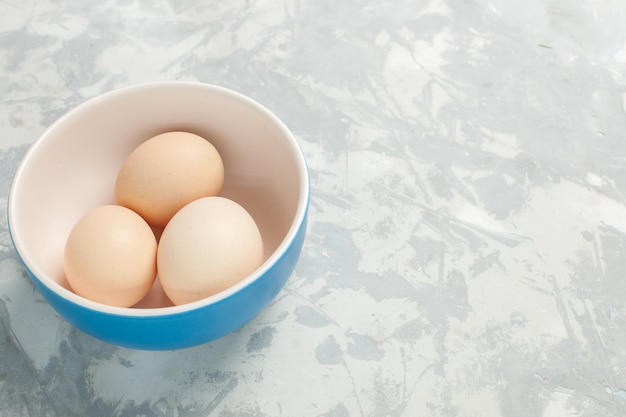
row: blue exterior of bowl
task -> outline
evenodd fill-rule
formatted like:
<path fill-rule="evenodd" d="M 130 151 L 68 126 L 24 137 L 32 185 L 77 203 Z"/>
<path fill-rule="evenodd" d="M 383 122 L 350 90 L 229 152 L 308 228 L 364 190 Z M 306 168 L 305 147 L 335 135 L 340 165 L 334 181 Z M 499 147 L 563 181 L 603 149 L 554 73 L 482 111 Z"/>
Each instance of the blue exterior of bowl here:
<path fill-rule="evenodd" d="M 186 348 L 210 342 L 236 330 L 260 313 L 282 289 L 295 267 L 301 252 L 306 233 L 310 194 L 310 182 L 303 153 L 286 127 L 270 112 L 259 104 L 237 93 L 220 87 L 188 82 L 167 82 L 131 87 L 124 91 L 115 91 L 85 103 L 81 113 L 75 109 L 56 122 L 51 131 L 63 138 L 72 137 L 59 133 L 66 129 L 80 127 L 74 117 L 93 115 L 95 110 L 111 111 L 112 105 L 136 94 L 145 94 L 153 100 L 170 103 L 173 96 L 175 103 L 195 103 L 197 109 L 204 109 L 204 105 L 219 104 L 228 112 L 242 112 L 269 137 L 278 133 L 289 145 L 289 157 L 295 158 L 293 167 L 289 169 L 298 181 L 287 190 L 294 195 L 288 212 L 276 211 L 290 222 L 280 226 L 280 242 L 276 242 L 272 254 L 258 272 L 221 294 L 186 305 L 150 309 L 117 308 L 98 304 L 81 298 L 66 288 L 49 275 L 49 269 L 40 268 L 41 257 L 33 257 L 24 235 L 37 240 L 37 233 L 23 234 L 24 230 L 40 230 L 36 227 L 28 229 L 31 224 L 26 217 L 16 215 L 26 213 L 32 216 L 39 216 L 39 212 L 33 209 L 39 202 L 39 195 L 24 194 L 21 190 L 34 190 L 20 182 L 29 172 L 54 172 L 63 156 L 44 166 L 48 169 L 42 171 L 30 156 L 32 151 L 36 155 L 49 155 L 50 148 L 35 146 L 28 153 L 16 173 L 9 195 L 7 212 L 9 233 L 17 253 L 28 274 L 42 295 L 59 315 L 79 329 L 92 336 L 115 345 L 142 350 L 170 350 Z M 171 113 L 169 107 L 155 106 L 150 116 L 166 114 L 165 121 L 160 121 L 159 129 L 172 129 L 172 123 L 179 123 L 179 116 Z M 146 134 L 154 129 L 147 115 L 138 129 Z M 119 137 L 135 137 L 136 131 L 128 127 Z M 40 254 L 50 250 L 46 244 L 37 245 Z M 38 143 L 50 146 L 49 137 L 44 135 Z M 195 129 L 195 120 L 186 120 L 185 125 Z M 48 228 L 48 236 L 54 236 L 58 229 Z M 43 174 L 35 177 L 35 185 L 43 178 Z M 92 122 L 99 119 L 86 117 Z M 75 142 L 70 141 L 65 143 L 73 146 Z M 264 130 L 266 125 L 273 128 Z M 69 171 L 65 175 L 75 175 Z"/>
<path fill-rule="evenodd" d="M 28 274 L 48 303 L 65 319 L 79 329 L 92 336 L 115 345 L 142 350 L 172 350 L 186 348 L 210 342 L 236 330 L 260 313 L 282 289 L 294 269 L 301 252 L 306 232 L 308 205 L 303 220 L 286 250 L 271 267 L 260 276 L 241 289 L 218 301 L 189 311 L 148 316 L 135 316 L 108 314 L 83 307 L 65 299 L 44 285 L 22 261 Z"/>

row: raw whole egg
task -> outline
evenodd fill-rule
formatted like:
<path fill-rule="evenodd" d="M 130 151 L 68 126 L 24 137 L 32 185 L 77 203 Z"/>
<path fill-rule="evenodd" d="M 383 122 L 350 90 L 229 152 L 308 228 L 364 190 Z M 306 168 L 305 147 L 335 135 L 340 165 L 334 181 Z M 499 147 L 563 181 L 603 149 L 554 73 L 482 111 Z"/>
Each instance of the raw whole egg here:
<path fill-rule="evenodd" d="M 156 264 L 157 242 L 150 226 L 135 212 L 127 208 L 115 205 L 107 205 L 93 209 L 79 219 L 70 232 L 64 248 L 64 268 L 67 280 L 75 293 L 90 300 L 114 306 L 129 307 L 137 303 L 148 293 L 156 278 Z"/>
<path fill-rule="evenodd" d="M 216 148 L 204 138 L 189 132 L 174 131 L 161 134 L 147 140 L 137 147 L 127 158 L 119 171 L 115 185 L 115 200 L 117 204 L 130 208 L 140 214 L 152 227 L 163 228 L 174 214 L 185 205 L 199 198 L 218 195 L 221 191 L 224 179 L 224 168 L 222 160 Z"/>
<path fill-rule="evenodd" d="M 262 264 L 264 254 L 262 237 L 256 223 L 249 213 L 240 204 L 223 197 L 214 196 L 198 199 L 188 204 L 175 214 L 163 231 L 159 243 L 157 255 L 157 266 L 160 283 L 164 291 L 173 303 L 178 305 L 191 302 L 205 298 L 227 289 L 255 271 Z"/>

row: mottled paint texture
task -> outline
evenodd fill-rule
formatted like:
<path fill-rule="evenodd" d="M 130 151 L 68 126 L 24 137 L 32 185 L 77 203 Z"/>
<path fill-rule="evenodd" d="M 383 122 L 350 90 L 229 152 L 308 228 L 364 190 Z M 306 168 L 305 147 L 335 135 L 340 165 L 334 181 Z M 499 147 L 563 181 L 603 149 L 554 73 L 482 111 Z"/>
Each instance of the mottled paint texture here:
<path fill-rule="evenodd" d="M 379 417 L 435 417 L 622 416 L 626 414 L 626 257 L 626 35 L 626 4 L 622 0 L 592 1 L 537 0 L 263 1 L 153 1 L 126 0 L 94 2 L 30 0 L 0 3 L 0 325 L 0 415 L 58 416 Z M 309 231 L 300 262 L 284 290 L 261 315 L 236 332 L 210 344 L 176 352 L 140 352 L 115 347 L 86 336 L 57 316 L 30 284 L 10 243 L 5 213 L 11 177 L 28 146 L 58 117 L 80 102 L 114 88 L 155 80 L 186 80 L 208 82 L 235 89 L 263 103 L 290 127 L 308 158 L 312 189 Z"/>

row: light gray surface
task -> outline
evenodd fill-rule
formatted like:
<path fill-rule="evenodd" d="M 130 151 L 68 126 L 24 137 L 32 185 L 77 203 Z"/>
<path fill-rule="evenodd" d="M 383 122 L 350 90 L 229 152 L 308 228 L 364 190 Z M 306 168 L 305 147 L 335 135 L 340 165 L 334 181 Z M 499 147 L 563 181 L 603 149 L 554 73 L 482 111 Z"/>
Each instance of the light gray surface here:
<path fill-rule="evenodd" d="M 626 140 L 626 3 L 621 0 L 319 1 L 123 1 L 26 1 L 0 2 L 0 366 L 0 415 L 63 416 L 406 416 L 622 416 L 626 414 L 626 307 Z M 177 79 L 207 82 L 235 89 L 263 103 L 291 128 L 308 158 L 312 185 L 309 234 L 296 272 L 272 305 L 244 328 L 214 343 L 176 352 L 140 352 L 115 347 L 85 336 L 57 316 L 30 284 L 11 245 L 5 215 L 9 185 L 16 166 L 29 145 L 61 114 L 84 100 L 114 88 L 148 81 Z"/>

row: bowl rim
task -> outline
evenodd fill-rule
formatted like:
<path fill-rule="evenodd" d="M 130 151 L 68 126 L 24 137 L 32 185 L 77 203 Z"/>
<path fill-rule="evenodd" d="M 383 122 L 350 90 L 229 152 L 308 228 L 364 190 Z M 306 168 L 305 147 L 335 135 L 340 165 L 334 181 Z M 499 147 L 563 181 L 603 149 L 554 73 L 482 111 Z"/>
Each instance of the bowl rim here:
<path fill-rule="evenodd" d="M 259 279 L 273 267 L 289 249 L 306 220 L 310 197 L 310 180 L 307 165 L 302 148 L 286 125 L 271 111 L 255 100 L 234 90 L 214 84 L 194 81 L 156 81 L 119 87 L 87 99 L 67 111 L 48 126 L 31 145 L 18 165 L 9 190 L 7 208 L 8 232 L 18 257 L 30 275 L 51 291 L 63 299 L 84 308 L 105 314 L 129 317 L 146 317 L 169 316 L 191 312 L 217 303 L 241 291 Z M 19 238 L 19 233 L 14 230 L 15 224 L 16 202 L 14 198 L 24 171 L 28 168 L 30 160 L 46 142 L 52 131 L 79 112 L 121 95 L 154 89 L 167 89 L 178 88 L 201 89 L 227 95 L 248 105 L 272 122 L 287 139 L 295 157 L 300 179 L 300 190 L 295 214 L 287 233 L 273 253 L 251 274 L 234 285 L 218 293 L 203 299 L 184 304 L 164 307 L 144 308 L 122 307 L 112 306 L 93 301 L 80 296 L 58 283 L 41 270 L 28 256 L 28 250 Z"/>

